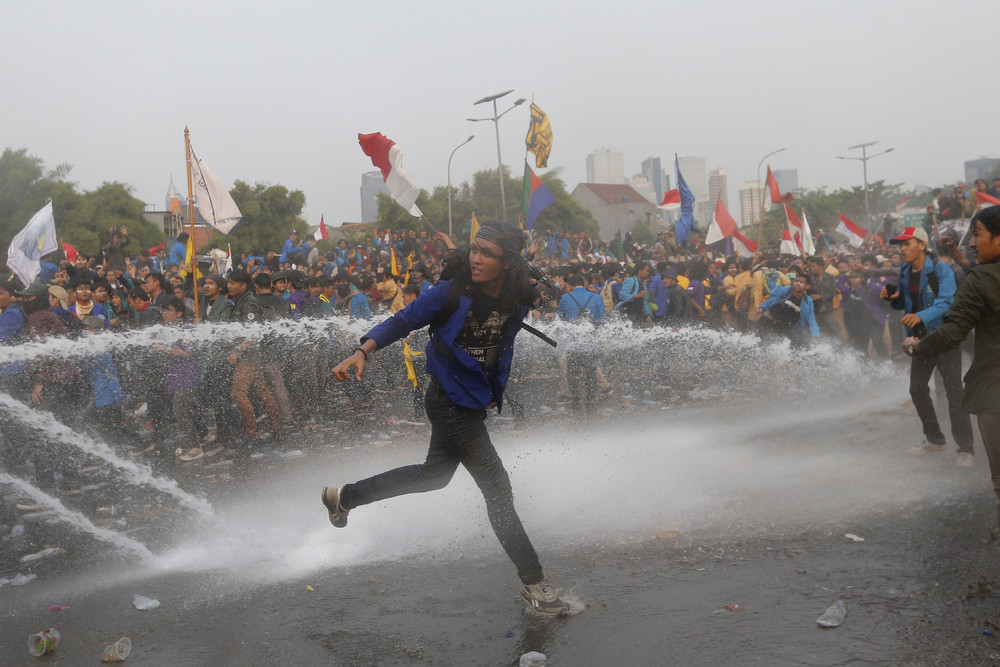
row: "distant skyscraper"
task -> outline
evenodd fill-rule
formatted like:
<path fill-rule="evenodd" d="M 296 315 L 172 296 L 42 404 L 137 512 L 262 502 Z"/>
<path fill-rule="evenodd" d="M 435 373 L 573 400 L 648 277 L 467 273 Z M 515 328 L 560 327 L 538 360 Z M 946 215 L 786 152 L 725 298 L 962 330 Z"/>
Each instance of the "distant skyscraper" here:
<path fill-rule="evenodd" d="M 623 157 L 621 150 L 617 148 L 601 148 L 588 155 L 586 164 L 587 168 L 587 178 L 589 183 L 624 184 L 625 180 Z"/>
<path fill-rule="evenodd" d="M 965 177 L 965 182 L 971 185 L 977 178 L 990 179 L 991 173 L 1000 168 L 1000 159 L 984 157 L 980 159 L 965 161 L 964 165 Z"/>
<path fill-rule="evenodd" d="M 744 181 L 743 186 L 739 191 L 739 196 L 741 220 L 740 225 L 741 228 L 749 226 L 760 221 L 761 217 L 761 203 L 763 192 L 759 181 L 755 180 Z"/>
<path fill-rule="evenodd" d="M 725 206 L 729 209 L 728 190 L 728 181 L 725 169 L 719 166 L 717 169 L 709 171 L 708 178 L 708 203 L 712 206 L 714 211 L 715 204 L 720 195 Z"/>
<path fill-rule="evenodd" d="M 662 200 L 662 196 L 657 199 L 653 184 L 649 180 L 644 174 L 636 174 L 631 180 L 630 185 L 645 198 L 648 202 L 659 204 Z"/>
<path fill-rule="evenodd" d="M 711 220 L 711 213 L 706 219 L 704 206 L 699 208 L 698 204 L 707 202 L 708 196 L 706 173 L 705 158 L 696 156 L 678 157 L 678 162 L 681 173 L 695 198 L 695 218 L 701 228 L 706 229 Z"/>
<path fill-rule="evenodd" d="M 648 158 L 641 163 L 641 168 L 642 174 L 652 186 L 655 195 L 655 199 L 654 203 L 658 205 L 662 202 L 665 190 L 663 179 L 664 174 L 661 165 L 661 160 L 659 156 Z"/>
<path fill-rule="evenodd" d="M 778 169 L 772 171 L 779 188 L 781 194 L 790 193 L 794 193 L 799 187 L 797 169 Z"/>
<path fill-rule="evenodd" d="M 361 222 L 375 222 L 378 217 L 378 206 L 377 195 L 381 193 L 389 194 L 389 191 L 384 181 L 381 171 L 366 172 L 362 176 L 362 182 L 360 190 L 361 208 Z"/>

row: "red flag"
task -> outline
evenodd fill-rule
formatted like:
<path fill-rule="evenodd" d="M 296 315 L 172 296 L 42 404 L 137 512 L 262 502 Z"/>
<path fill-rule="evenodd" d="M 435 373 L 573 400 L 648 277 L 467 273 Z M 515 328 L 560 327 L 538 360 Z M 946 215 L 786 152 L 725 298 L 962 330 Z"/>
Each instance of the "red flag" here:
<path fill-rule="evenodd" d="M 803 230 L 803 224 L 801 220 L 792 208 L 786 202 L 784 206 L 786 217 L 786 223 L 792 239 L 799 248 L 803 248 L 803 242 L 802 238 Z"/>
<path fill-rule="evenodd" d="M 791 193 L 781 194 L 776 180 L 771 170 L 770 166 L 768 166 L 766 183 L 769 190 L 770 191 L 771 203 L 787 203 L 793 201 L 794 198 Z"/>
<path fill-rule="evenodd" d="M 782 230 L 782 239 L 780 243 L 780 254 L 787 255 L 798 255 L 801 254 L 797 251 L 795 242 L 792 240 L 792 236 L 787 228 Z"/>
<path fill-rule="evenodd" d="M 977 191 L 974 193 L 980 206 L 1000 205 L 1000 199 L 986 193 Z"/>
<path fill-rule="evenodd" d="M 681 205 L 680 193 L 678 189 L 674 189 L 665 193 L 663 201 L 659 206 L 659 208 L 671 211 L 679 209 Z"/>
<path fill-rule="evenodd" d="M 156 255 L 157 251 L 161 249 L 165 251 L 165 241 L 158 245 L 148 249 L 148 256 L 152 257 Z"/>
<path fill-rule="evenodd" d="M 409 174 L 402 170 L 402 161 L 403 153 L 395 143 L 380 133 L 362 134 L 358 133 L 359 143 L 364 153 L 371 158 L 373 165 L 381 170 L 385 182 L 390 193 L 397 202 L 412 215 L 421 217 L 422 213 L 415 203 L 420 191 L 412 185 Z"/>
<path fill-rule="evenodd" d="M 757 244 L 741 234 L 736 222 L 726 208 L 720 195 L 717 202 L 713 219 L 705 239 L 705 245 L 710 244 L 726 238 L 734 238 L 734 248 L 741 257 L 752 257 L 757 251 Z"/>
<path fill-rule="evenodd" d="M 837 232 L 846 236 L 851 246 L 856 248 L 861 247 L 867 235 L 867 230 L 846 218 L 843 214 L 839 214 L 841 219 L 840 223 L 835 230 Z"/>
<path fill-rule="evenodd" d="M 321 214 L 321 220 L 320 225 L 313 235 L 315 240 L 323 240 L 329 238 L 327 228 L 325 224 L 324 216 Z"/>
<path fill-rule="evenodd" d="M 68 262 L 73 263 L 76 261 L 78 255 L 78 251 L 72 246 L 64 241 L 63 240 L 62 245 L 64 252 L 65 257 Z"/>
<path fill-rule="evenodd" d="M 897 203 L 896 208 L 898 210 L 902 208 L 907 202 L 915 198 L 913 197 L 915 196 L 911 196 L 904 199 Z"/>

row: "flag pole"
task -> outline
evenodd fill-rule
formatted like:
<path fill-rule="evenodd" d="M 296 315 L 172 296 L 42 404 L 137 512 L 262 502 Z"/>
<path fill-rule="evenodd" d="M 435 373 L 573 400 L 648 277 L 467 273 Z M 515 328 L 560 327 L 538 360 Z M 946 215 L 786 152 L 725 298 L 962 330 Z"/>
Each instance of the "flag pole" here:
<path fill-rule="evenodd" d="M 187 125 L 184 130 L 188 195 L 189 237 L 189 241 L 194 250 L 194 237 L 195 233 L 193 209 L 193 186 L 192 175 L 191 154 L 189 136 L 189 130 Z M 199 298 L 197 280 L 198 276 L 196 252 L 192 252 L 192 261 L 194 265 L 191 269 L 192 275 L 193 294 L 195 306 L 195 316 L 200 317 Z"/>

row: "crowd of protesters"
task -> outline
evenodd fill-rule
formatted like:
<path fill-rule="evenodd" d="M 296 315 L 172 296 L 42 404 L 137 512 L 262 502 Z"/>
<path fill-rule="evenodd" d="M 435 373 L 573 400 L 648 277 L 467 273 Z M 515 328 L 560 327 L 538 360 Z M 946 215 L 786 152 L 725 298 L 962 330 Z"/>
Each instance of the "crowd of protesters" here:
<path fill-rule="evenodd" d="M 337 318 L 343 321 L 366 320 L 394 313 L 432 287 L 448 269 L 449 257 L 467 245 L 438 231 L 383 231 L 340 241 L 325 252 L 293 231 L 279 250 L 236 252 L 231 259 L 215 245 L 200 263 L 198 277 L 187 263 L 187 234 L 148 253 L 131 254 L 127 229 L 114 228 L 100 251 L 57 263 L 43 260 L 41 275 L 29 286 L 13 278 L 0 284 L 0 345 L 15 345 L 41 337 L 74 339 L 106 331 L 123 332 L 158 325 L 177 328 L 177 340 L 141 350 L 114 350 L 80 361 L 68 355 L 5 365 L 0 372 L 0 390 L 22 401 L 57 413 L 75 428 L 94 431 L 109 442 L 135 443 L 135 431 L 154 433 L 141 447 L 194 461 L 210 448 L 226 446 L 253 452 L 262 441 L 277 440 L 330 412 L 334 389 L 329 381 L 338 343 L 333 337 L 307 335 L 290 347 L 265 334 L 221 341 L 198 333 L 205 324 L 299 322 Z M 764 338 L 788 338 L 797 349 L 819 338 L 835 338 L 872 357 L 901 358 L 905 314 L 886 296 L 898 286 L 904 262 L 899 246 L 876 234 L 861 251 L 836 242 L 831 234 L 818 234 L 815 254 L 782 255 L 776 244 L 752 257 L 726 255 L 724 242 L 708 248 L 696 233 L 682 247 L 669 230 L 659 233 L 652 244 L 639 245 L 632 236 L 596 243 L 583 232 L 531 231 L 526 256 L 539 268 L 534 321 L 590 319 L 598 327 L 607 319 L 625 319 L 637 327 L 701 327 L 757 333 Z M 612 393 L 593 341 L 570 341 L 554 355 L 562 372 L 561 393 L 572 397 L 574 409 L 590 410 L 599 396 Z M 381 392 L 419 385 L 420 339 L 406 347 L 405 359 L 376 385 Z M 951 291 L 971 262 L 953 238 L 940 234 L 929 254 L 952 274 Z M 17 436 L 6 434 L 5 461 L 25 454 Z M 365 406 L 372 394 L 351 395 L 351 404 Z M 939 215 L 954 204 L 942 195 Z"/>

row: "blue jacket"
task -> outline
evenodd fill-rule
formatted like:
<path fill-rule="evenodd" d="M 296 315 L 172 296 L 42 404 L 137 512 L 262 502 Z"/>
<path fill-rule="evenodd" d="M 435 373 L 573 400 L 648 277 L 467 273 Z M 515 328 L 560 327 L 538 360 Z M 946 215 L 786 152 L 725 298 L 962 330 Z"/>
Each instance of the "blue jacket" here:
<path fill-rule="evenodd" d="M 419 296 L 405 308 L 372 329 L 361 340 L 373 339 L 382 348 L 429 324 L 431 340 L 425 348 L 426 372 L 438 381 L 449 400 L 458 406 L 481 411 L 494 401 L 501 409 L 503 393 L 509 377 L 513 355 L 513 342 L 526 314 L 522 307 L 508 320 L 501 337 L 498 365 L 494 373 L 488 377 L 479 362 L 455 342 L 464 325 L 473 303 L 473 296 L 460 296 L 458 307 L 451 313 L 446 308 L 453 281 L 440 281 L 433 289 Z"/>
<path fill-rule="evenodd" d="M 800 305 L 800 319 L 798 326 L 808 329 L 813 338 L 820 338 L 820 331 L 815 318 L 813 299 L 807 295 L 804 295 Z M 781 285 L 772 290 L 768 299 L 762 302 L 760 306 L 761 310 L 766 310 L 780 301 L 784 299 L 785 296 L 790 294 L 793 289 L 791 285 L 787 286 Z"/>
<path fill-rule="evenodd" d="M 290 255 L 298 251 L 297 244 L 289 237 L 284 243 L 279 258 L 279 262 L 284 263 L 290 261 Z"/>
<path fill-rule="evenodd" d="M 654 273 L 649 283 L 649 301 L 656 306 L 656 311 L 651 313 L 654 318 L 663 317 L 667 314 L 669 298 L 669 289 L 664 285 L 662 274 Z"/>
<path fill-rule="evenodd" d="M 367 297 L 364 293 L 358 292 L 351 297 L 349 301 L 349 315 L 351 319 L 363 319 L 367 320 L 372 318 L 373 314 Z"/>
<path fill-rule="evenodd" d="M 919 295 L 919 304 L 913 304 L 910 289 L 911 266 L 908 262 L 901 267 L 899 276 L 898 291 L 902 294 L 902 298 L 890 300 L 890 305 L 895 309 L 903 310 L 907 313 L 914 313 L 918 315 L 929 333 L 941 325 L 945 314 L 953 303 L 957 288 L 953 268 L 942 262 L 936 262 L 928 255 L 920 275 Z M 927 281 L 931 270 L 936 275 L 938 284 L 936 296 Z M 907 336 L 913 336 L 912 329 L 906 327 Z"/>
<path fill-rule="evenodd" d="M 563 295 L 560 300 L 557 313 L 560 317 L 568 321 L 576 321 L 582 308 L 589 309 L 591 321 L 595 324 L 603 323 L 606 319 L 605 304 L 600 295 L 590 291 L 579 285 L 571 291 Z"/>
<path fill-rule="evenodd" d="M 85 364 L 85 369 L 92 386 L 94 405 L 99 408 L 118 403 L 127 397 L 122 388 L 116 368 L 109 352 L 102 352 L 86 359 Z"/>
<path fill-rule="evenodd" d="M 618 297 L 618 301 L 612 310 L 618 310 L 626 304 L 633 300 L 639 292 L 647 290 L 647 285 L 643 283 L 635 276 L 630 276 L 623 281 Z M 644 297 L 639 297 L 643 299 L 643 311 L 645 316 L 650 316 L 651 313 L 648 302 Z"/>
<path fill-rule="evenodd" d="M 187 251 L 186 244 L 179 241 L 176 241 L 172 246 L 166 263 L 168 268 L 174 266 L 180 266 L 184 264 Z"/>

